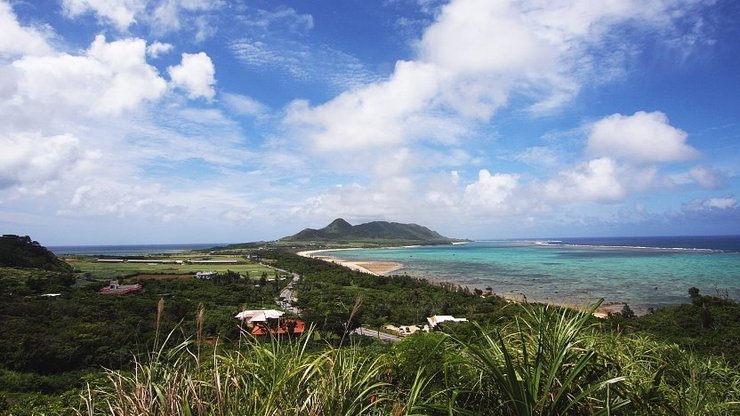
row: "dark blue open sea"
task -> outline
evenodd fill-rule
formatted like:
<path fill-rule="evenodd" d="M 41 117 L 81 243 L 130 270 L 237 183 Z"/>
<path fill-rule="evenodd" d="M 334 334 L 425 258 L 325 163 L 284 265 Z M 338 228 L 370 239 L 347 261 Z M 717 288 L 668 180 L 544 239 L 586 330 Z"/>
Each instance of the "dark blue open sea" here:
<path fill-rule="evenodd" d="M 94 245 L 72 246 L 51 246 L 47 248 L 58 256 L 65 255 L 95 255 L 118 256 L 132 256 L 152 254 L 169 254 L 193 250 L 206 249 L 220 245 L 213 243 L 211 244 L 179 244 L 139 245 Z"/>
<path fill-rule="evenodd" d="M 348 260 L 389 261 L 402 263 L 404 268 L 396 272 L 438 281 L 448 281 L 482 289 L 490 286 L 498 294 L 517 297 L 525 294 L 529 300 L 584 305 L 603 297 L 606 302 L 627 302 L 635 311 L 644 312 L 649 308 L 688 302 L 687 290 L 694 285 L 705 294 L 728 296 L 736 300 L 740 299 L 740 236 L 722 236 L 700 237 L 684 237 L 565 238 L 544 240 L 524 240 L 480 241 L 461 245 L 339 251 L 325 254 Z"/>

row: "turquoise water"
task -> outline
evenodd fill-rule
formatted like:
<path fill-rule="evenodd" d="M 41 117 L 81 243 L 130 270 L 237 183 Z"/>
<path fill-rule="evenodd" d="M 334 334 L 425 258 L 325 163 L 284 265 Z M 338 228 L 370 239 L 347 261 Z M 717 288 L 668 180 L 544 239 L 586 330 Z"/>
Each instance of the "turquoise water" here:
<path fill-rule="evenodd" d="M 726 294 L 735 300 L 740 299 L 740 252 L 734 251 L 647 248 L 648 243 L 639 247 L 580 245 L 573 243 L 544 243 L 529 241 L 492 241 L 450 246 L 429 246 L 408 248 L 351 250 L 326 253 L 332 256 L 348 260 L 389 261 L 402 263 L 405 267 L 395 273 L 425 278 L 436 281 L 448 281 L 475 288 L 491 287 L 495 293 L 508 296 L 526 295 L 527 300 L 585 305 L 603 297 L 606 302 L 626 302 L 637 311 L 644 312 L 648 308 L 688 302 L 687 289 L 696 286 L 705 294 Z"/>

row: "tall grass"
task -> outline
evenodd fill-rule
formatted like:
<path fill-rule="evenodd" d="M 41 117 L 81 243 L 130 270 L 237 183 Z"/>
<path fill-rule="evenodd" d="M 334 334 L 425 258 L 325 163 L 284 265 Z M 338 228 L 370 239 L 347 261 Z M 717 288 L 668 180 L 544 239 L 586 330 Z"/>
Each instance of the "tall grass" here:
<path fill-rule="evenodd" d="M 414 343 L 412 338 L 391 349 L 368 349 L 351 342 L 339 347 L 315 344 L 313 328 L 299 338 L 284 337 L 259 340 L 244 332 L 238 348 L 229 349 L 190 340 L 171 346 L 172 333 L 144 360 L 136 361 L 133 371 L 108 371 L 104 382 L 87 387 L 77 414 L 86 415 L 417 415 L 429 414 L 450 415 L 726 415 L 739 414 L 740 371 L 716 359 L 699 358 L 675 346 L 644 337 L 605 333 L 595 326 L 588 311 L 577 312 L 549 307 L 527 306 L 514 322 L 493 332 L 473 324 L 472 334 L 443 336 L 428 334 L 430 342 Z M 416 366 L 416 370 L 400 375 L 396 352 L 407 347 L 416 352 L 404 355 L 403 366 Z M 424 358 L 418 348 L 441 350 Z"/>
<path fill-rule="evenodd" d="M 478 340 L 452 338 L 462 349 L 457 365 L 470 369 L 478 380 L 469 393 L 477 397 L 477 402 L 489 404 L 492 414 L 517 415 L 607 414 L 629 403 L 627 399 L 606 400 L 607 395 L 599 399 L 599 391 L 609 391 L 612 385 L 623 380 L 619 377 L 610 377 L 596 351 L 592 349 L 587 335 L 591 311 L 577 313 L 567 310 L 548 307 L 528 307 L 523 318 L 517 319 L 513 327 L 489 333 L 476 325 Z"/>
<path fill-rule="evenodd" d="M 208 360 L 198 360 L 197 348 L 192 341 L 187 341 L 167 350 L 163 349 L 150 356 L 148 362 L 137 361 L 133 372 L 108 371 L 105 384 L 86 388 L 78 414 L 97 415 L 314 415 L 408 414 L 416 407 L 397 402 L 405 396 L 382 379 L 388 367 L 381 355 L 366 355 L 355 345 L 339 348 L 328 346 L 322 351 L 310 353 L 306 350 L 314 332 L 310 330 L 298 340 L 273 338 L 266 342 L 253 339 L 244 342 L 245 349 L 220 353 L 215 346 Z"/>

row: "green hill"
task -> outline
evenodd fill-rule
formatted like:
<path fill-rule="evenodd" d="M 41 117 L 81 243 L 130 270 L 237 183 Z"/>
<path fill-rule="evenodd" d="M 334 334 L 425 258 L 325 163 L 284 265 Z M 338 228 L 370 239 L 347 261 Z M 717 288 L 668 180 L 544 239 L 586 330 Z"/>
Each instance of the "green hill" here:
<path fill-rule="evenodd" d="M 7 235 L 3 235 L 0 239 L 0 267 L 34 268 L 62 272 L 72 272 L 72 267 L 60 259 L 45 247 L 34 241 L 29 236 Z"/>
<path fill-rule="evenodd" d="M 294 235 L 282 238 L 278 242 L 287 243 L 291 242 L 304 243 L 310 242 L 333 243 L 367 243 L 380 242 L 394 244 L 448 244 L 458 240 L 446 237 L 426 227 L 415 224 L 406 224 L 383 221 L 376 221 L 354 226 L 343 219 L 338 218 L 324 228 L 318 229 L 307 228 Z"/>

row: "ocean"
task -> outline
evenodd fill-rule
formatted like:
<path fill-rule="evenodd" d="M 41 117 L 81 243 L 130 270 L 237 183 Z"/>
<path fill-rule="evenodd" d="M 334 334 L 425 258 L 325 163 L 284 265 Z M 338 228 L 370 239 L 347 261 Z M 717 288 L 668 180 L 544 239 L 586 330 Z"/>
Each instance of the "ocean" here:
<path fill-rule="evenodd" d="M 447 281 L 482 290 L 490 286 L 496 294 L 513 297 L 526 296 L 529 301 L 585 305 L 602 298 L 607 302 L 624 302 L 637 312 L 672 304 L 689 302 L 687 291 L 691 287 L 698 287 L 703 294 L 726 296 L 736 300 L 740 299 L 740 236 L 713 236 L 709 237 L 634 237 L 612 238 L 569 238 L 542 240 L 479 241 L 461 245 L 352 250 L 324 253 L 338 258 L 357 261 L 389 261 L 402 263 L 404 268 L 395 272 L 436 281 Z"/>
<path fill-rule="evenodd" d="M 117 256 L 133 256 L 155 254 L 169 254 L 194 250 L 206 249 L 220 245 L 212 242 L 212 244 L 179 244 L 137 245 L 94 245 L 72 246 L 51 246 L 47 248 L 58 256 L 67 255 L 94 255 Z"/>

